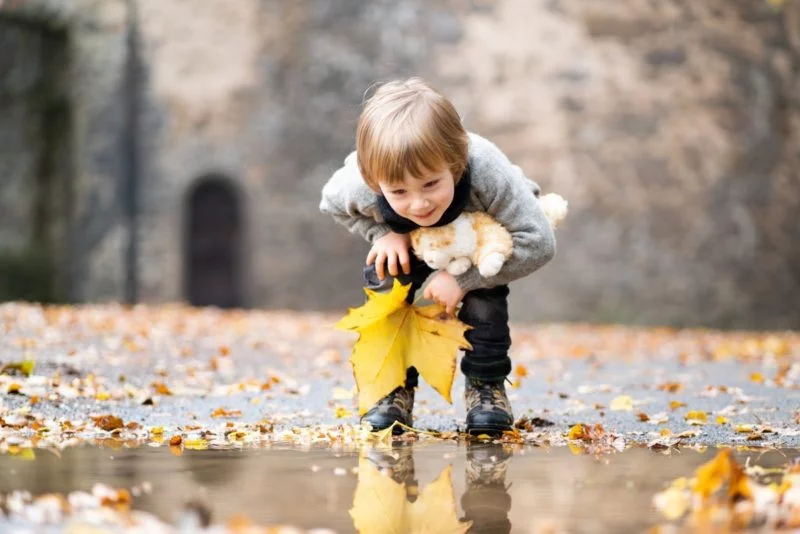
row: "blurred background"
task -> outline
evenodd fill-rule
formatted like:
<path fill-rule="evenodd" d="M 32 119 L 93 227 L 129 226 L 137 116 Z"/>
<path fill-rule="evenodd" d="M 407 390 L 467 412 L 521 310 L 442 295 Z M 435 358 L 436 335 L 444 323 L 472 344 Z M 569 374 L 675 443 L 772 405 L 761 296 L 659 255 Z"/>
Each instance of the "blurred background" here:
<path fill-rule="evenodd" d="M 749 328 L 800 328 L 800 0 L 235 0 L 0 0 L 0 298 L 61 302 L 188 302 L 201 305 L 337 310 L 360 303 L 361 267 L 368 245 L 318 212 L 321 187 L 354 146 L 354 129 L 364 92 L 376 82 L 419 74 L 454 100 L 469 129 L 492 139 L 547 192 L 558 192 L 570 201 L 571 214 L 558 232 L 558 255 L 547 267 L 512 286 L 512 318 L 516 321 L 580 321 Z"/>

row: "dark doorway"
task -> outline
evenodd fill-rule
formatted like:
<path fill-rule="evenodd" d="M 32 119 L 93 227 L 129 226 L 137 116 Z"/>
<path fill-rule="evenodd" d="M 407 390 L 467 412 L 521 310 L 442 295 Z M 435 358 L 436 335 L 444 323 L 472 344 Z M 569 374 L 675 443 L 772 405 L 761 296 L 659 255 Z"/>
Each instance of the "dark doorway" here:
<path fill-rule="evenodd" d="M 238 196 L 230 181 L 220 176 L 209 176 L 202 179 L 189 193 L 187 205 L 185 267 L 185 294 L 190 304 L 197 306 L 216 306 L 226 308 L 242 306 L 240 266 L 241 248 L 241 210 Z"/>

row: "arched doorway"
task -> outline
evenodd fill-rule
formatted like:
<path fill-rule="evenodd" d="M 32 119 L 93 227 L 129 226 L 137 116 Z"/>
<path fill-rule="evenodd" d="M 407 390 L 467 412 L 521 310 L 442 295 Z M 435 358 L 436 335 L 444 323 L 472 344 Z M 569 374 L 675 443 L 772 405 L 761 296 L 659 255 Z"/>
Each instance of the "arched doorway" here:
<path fill-rule="evenodd" d="M 241 210 L 239 198 L 230 180 L 218 175 L 203 177 L 188 194 L 185 235 L 185 295 L 189 303 L 196 306 L 216 306 L 226 308 L 242 306 L 241 277 Z"/>

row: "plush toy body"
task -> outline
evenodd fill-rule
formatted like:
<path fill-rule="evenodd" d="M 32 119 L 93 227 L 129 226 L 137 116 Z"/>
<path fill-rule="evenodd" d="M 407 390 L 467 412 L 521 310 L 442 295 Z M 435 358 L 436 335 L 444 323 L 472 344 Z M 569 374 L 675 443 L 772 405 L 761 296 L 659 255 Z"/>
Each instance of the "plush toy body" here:
<path fill-rule="evenodd" d="M 468 212 L 462 214 L 451 223 L 440 227 L 422 227 L 412 231 L 410 236 L 413 252 L 432 269 L 444 269 L 454 275 L 463 274 L 474 264 L 482 276 L 487 277 L 496 276 L 512 253 L 513 245 L 511 236 L 505 228 L 488 214 L 481 212 Z M 567 202 L 557 194 L 548 194 L 539 199 L 540 205 L 553 229 L 567 215 Z"/>

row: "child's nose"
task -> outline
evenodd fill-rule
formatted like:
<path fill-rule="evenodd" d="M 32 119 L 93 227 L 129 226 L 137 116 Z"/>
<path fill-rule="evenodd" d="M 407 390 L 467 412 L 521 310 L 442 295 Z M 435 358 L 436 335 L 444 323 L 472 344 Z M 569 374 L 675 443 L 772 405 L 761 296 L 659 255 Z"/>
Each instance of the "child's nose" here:
<path fill-rule="evenodd" d="M 429 203 L 428 203 L 427 199 L 426 199 L 422 197 L 419 197 L 414 199 L 412 206 L 412 208 L 416 210 L 419 209 L 423 209 L 427 207 Z"/>

